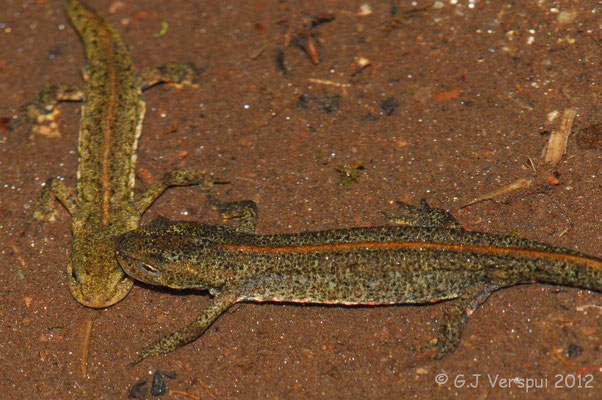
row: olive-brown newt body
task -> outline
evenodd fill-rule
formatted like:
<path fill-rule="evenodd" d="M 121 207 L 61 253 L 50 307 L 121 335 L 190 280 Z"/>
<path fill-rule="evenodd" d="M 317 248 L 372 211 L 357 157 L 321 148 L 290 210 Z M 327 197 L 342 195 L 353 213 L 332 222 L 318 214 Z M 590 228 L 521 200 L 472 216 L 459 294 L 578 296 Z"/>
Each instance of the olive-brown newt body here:
<path fill-rule="evenodd" d="M 212 226 L 189 222 L 158 219 L 144 227 L 117 238 L 117 256 L 127 275 L 144 282 L 179 289 L 207 289 L 214 296 L 211 305 L 191 324 L 144 349 L 140 357 L 169 352 L 197 338 L 229 307 L 240 301 L 280 301 L 284 302 L 351 305 L 378 305 L 428 303 L 449 300 L 453 303 L 446 312 L 440 326 L 437 344 L 439 358 L 447 355 L 458 346 L 467 317 L 495 290 L 519 284 L 538 282 L 602 291 L 602 259 L 526 239 L 465 231 L 446 211 L 426 206 L 414 207 L 404 204 L 406 215 L 403 220 L 414 226 L 388 226 L 331 230 L 291 234 L 261 235 L 254 234 L 254 204 L 250 202 L 227 203 L 230 211 L 238 209 L 245 218 L 242 231 L 224 226 Z"/>
<path fill-rule="evenodd" d="M 133 285 L 132 279 L 125 275 L 114 258 L 114 238 L 118 235 L 138 227 L 140 216 L 168 186 L 203 184 L 209 188 L 211 178 L 203 172 L 187 169 L 173 171 L 157 182 L 134 200 L 136 150 L 145 111 L 145 104 L 141 91 L 163 81 L 181 85 L 192 85 L 199 72 L 184 64 L 170 63 L 158 69 L 149 69 L 139 74 L 135 70 L 128 48 L 117 30 L 96 12 L 77 0 L 68 0 L 66 9 L 69 20 L 82 39 L 88 62 L 85 69 L 87 81 L 83 87 L 59 85 L 43 90 L 34 103 L 26 107 L 27 115 L 36 122 L 32 131 L 44 133 L 49 136 L 58 135 L 55 119 L 58 112 L 57 103 L 61 101 L 84 101 L 78 143 L 79 162 L 77 173 L 77 194 L 57 178 L 48 179 L 32 217 L 37 220 L 52 220 L 56 218 L 55 198 L 61 202 L 72 216 L 72 230 L 74 238 L 67 268 L 67 279 L 73 297 L 83 305 L 94 308 L 102 308 L 111 306 L 125 297 Z"/>

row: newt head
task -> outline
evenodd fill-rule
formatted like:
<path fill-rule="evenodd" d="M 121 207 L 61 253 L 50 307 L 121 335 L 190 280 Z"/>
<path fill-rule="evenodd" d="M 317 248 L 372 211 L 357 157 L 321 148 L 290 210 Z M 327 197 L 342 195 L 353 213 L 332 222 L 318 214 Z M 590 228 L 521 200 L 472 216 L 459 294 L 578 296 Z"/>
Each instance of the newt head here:
<path fill-rule="evenodd" d="M 203 278 L 202 268 L 194 264 L 197 259 L 196 249 L 202 252 L 202 246 L 197 246 L 192 236 L 188 232 L 189 227 L 195 224 L 187 222 L 173 221 L 163 218 L 157 218 L 147 225 L 119 236 L 115 240 L 116 258 L 127 275 L 135 279 L 146 283 L 178 289 L 191 288 L 205 289 L 210 285 Z"/>
<path fill-rule="evenodd" d="M 98 234 L 75 239 L 68 264 L 68 283 L 72 294 L 79 303 L 92 308 L 106 308 L 122 300 L 129 292 L 133 285 L 133 280 L 124 273 L 114 257 L 115 248 L 112 238 Z"/>

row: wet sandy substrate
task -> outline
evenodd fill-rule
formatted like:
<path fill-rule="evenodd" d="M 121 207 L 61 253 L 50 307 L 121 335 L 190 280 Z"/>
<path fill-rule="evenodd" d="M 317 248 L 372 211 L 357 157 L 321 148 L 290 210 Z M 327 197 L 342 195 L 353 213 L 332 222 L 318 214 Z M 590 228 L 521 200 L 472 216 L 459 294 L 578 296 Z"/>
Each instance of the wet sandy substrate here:
<path fill-rule="evenodd" d="M 431 2 L 370 3 L 371 15 L 357 16 L 362 2 L 230 2 L 219 5 L 151 0 L 122 3 L 102 0 L 92 5 L 121 30 L 138 66 L 154 66 L 170 61 L 191 62 L 205 69 L 199 89 L 160 87 L 146 92 L 147 112 L 139 148 L 138 175 L 148 181 L 178 166 L 203 168 L 232 182 L 218 189 L 221 200 L 253 199 L 260 208 L 260 233 L 277 233 L 383 224 L 379 211 L 393 212 L 395 199 L 416 204 L 422 197 L 437 207 L 449 209 L 467 229 L 524 236 L 598 256 L 602 254 L 600 151 L 580 149 L 570 137 L 567 154 L 556 168 L 544 168 L 539 153 L 559 120 L 550 121 L 550 114 L 572 106 L 578 110 L 574 132 L 600 122 L 599 13 L 595 1 L 553 3 L 546 1 L 507 6 L 501 1 L 427 7 Z M 525 378 L 548 387 L 528 392 L 534 398 L 592 398 L 600 388 L 600 328 L 600 295 L 585 291 L 538 284 L 498 291 L 470 318 L 459 350 L 442 361 L 430 361 L 405 349 L 433 338 L 445 305 L 360 308 L 242 304 L 226 314 L 197 342 L 171 354 L 130 366 L 138 348 L 191 320 L 208 302 L 208 296 L 136 287 L 124 301 L 104 311 L 87 310 L 73 300 L 66 285 L 66 263 L 71 239 L 69 215 L 62 209 L 57 223 L 24 228 L 43 181 L 52 176 L 63 176 L 67 184 L 74 187 L 79 105 L 61 105 L 60 138 L 30 137 L 26 126 L 0 132 L 1 292 L 1 398 L 125 398 L 137 381 L 149 382 L 136 393 L 147 397 L 153 374 L 159 370 L 176 376 L 165 379 L 169 398 L 187 398 L 178 391 L 202 398 L 330 398 L 527 397 L 518 383 L 499 382 L 501 378 Z M 76 34 L 66 22 L 62 1 L 8 1 L 0 13 L 0 108 L 2 117 L 10 117 L 14 108 L 31 100 L 41 88 L 55 83 L 79 83 L 84 54 Z M 169 191 L 144 215 L 143 224 L 157 216 L 219 223 L 199 188 L 180 188 Z M 521 178 L 534 178 L 528 159 L 532 158 L 539 175 L 557 172 L 558 184 L 540 186 L 460 209 L 469 200 Z M 83 331 L 87 320 L 93 320 L 87 376 L 81 374 Z M 357 182 L 342 187 L 337 166 L 362 164 Z M 308 34 L 321 60 L 316 66 L 300 47 Z M 573 382 L 568 376 L 589 367 L 594 379 Z M 467 388 L 475 374 L 483 374 L 475 388 Z M 170 23 L 166 34 L 157 38 L 163 21 Z M 440 386 L 435 380 L 443 372 L 450 380 Z M 358 65 L 360 56 L 370 61 L 364 69 Z M 466 375 L 464 388 L 454 377 Z M 282 47 L 288 32 L 292 44 Z"/>

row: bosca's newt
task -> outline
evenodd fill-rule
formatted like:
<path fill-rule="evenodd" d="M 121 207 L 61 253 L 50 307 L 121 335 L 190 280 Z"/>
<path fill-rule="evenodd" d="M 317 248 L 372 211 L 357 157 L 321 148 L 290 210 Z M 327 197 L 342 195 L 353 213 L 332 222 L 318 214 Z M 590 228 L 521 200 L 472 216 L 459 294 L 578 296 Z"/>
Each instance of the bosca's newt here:
<path fill-rule="evenodd" d="M 53 199 L 57 198 L 72 216 L 73 243 L 68 265 L 68 280 L 71 291 L 76 300 L 85 306 L 99 308 L 110 306 L 125 297 L 133 285 L 133 280 L 123 273 L 114 256 L 114 237 L 138 227 L 141 215 L 168 186 L 200 184 L 210 186 L 211 180 L 205 173 L 188 169 L 176 170 L 151 186 L 134 201 L 133 195 L 137 141 L 140 135 L 145 106 L 140 91 L 161 82 L 173 82 L 179 84 L 191 84 L 197 73 L 190 65 L 171 63 L 159 68 L 137 74 L 127 47 L 117 30 L 94 11 L 75 0 L 67 0 L 67 16 L 82 39 L 88 62 L 85 69 L 87 80 L 83 88 L 62 85 L 52 87 L 41 92 L 36 101 L 25 109 L 29 117 L 36 120 L 33 132 L 56 133 L 56 104 L 60 101 L 84 100 L 78 146 L 79 162 L 77 173 L 77 193 L 75 194 L 58 179 L 48 180 L 32 217 L 38 220 L 54 220 L 56 215 Z"/>
<path fill-rule="evenodd" d="M 431 303 L 446 300 L 451 302 L 440 325 L 437 343 L 439 358 L 447 355 L 458 347 L 466 319 L 494 290 L 519 284 L 538 282 L 569 286 L 602 292 L 602 259 L 521 238 L 466 231 L 444 210 L 428 207 L 424 201 L 419 208 L 401 203 L 402 215 L 396 221 L 410 225 L 344 229 L 290 234 L 254 235 L 256 209 L 253 202 L 226 203 L 223 212 L 228 215 L 240 215 L 242 223 L 238 228 L 157 219 L 146 226 L 117 238 L 117 258 L 127 274 L 136 279 L 147 283 L 179 289 L 207 289 L 213 297 L 211 305 L 189 325 L 143 349 L 139 360 L 151 355 L 167 353 L 196 339 L 223 313 L 236 302 L 257 301 L 350 305 L 377 305 Z"/>

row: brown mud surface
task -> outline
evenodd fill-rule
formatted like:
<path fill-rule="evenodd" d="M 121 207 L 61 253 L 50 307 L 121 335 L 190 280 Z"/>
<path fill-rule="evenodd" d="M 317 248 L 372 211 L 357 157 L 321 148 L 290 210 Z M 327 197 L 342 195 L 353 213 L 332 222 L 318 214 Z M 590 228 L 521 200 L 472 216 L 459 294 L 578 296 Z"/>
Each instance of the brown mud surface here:
<path fill-rule="evenodd" d="M 139 68 L 175 61 L 191 62 L 205 70 L 199 89 L 162 86 L 146 91 L 147 111 L 138 153 L 138 189 L 176 166 L 202 168 L 232 183 L 217 188 L 221 200 L 253 199 L 260 206 L 259 233 L 277 233 L 384 224 L 380 211 L 394 212 L 396 199 L 416 204 L 423 198 L 453 213 L 466 229 L 522 236 L 602 257 L 602 165 L 600 148 L 585 149 L 571 135 L 566 154 L 555 167 L 545 167 L 540 154 L 566 107 L 577 109 L 573 132 L 600 124 L 600 14 L 598 1 L 418 1 L 416 5 L 403 1 L 265 1 L 191 2 L 88 0 L 90 4 L 121 31 Z M 149 398 L 154 373 L 162 372 L 167 399 L 268 398 L 273 399 L 436 398 L 595 398 L 601 392 L 601 294 L 561 287 L 530 285 L 498 291 L 470 318 L 458 351 L 438 362 L 405 349 L 434 339 L 445 304 L 429 306 L 359 307 L 299 306 L 275 304 L 241 304 L 224 315 L 201 339 L 175 352 L 132 365 L 137 349 L 193 319 L 209 303 L 207 294 L 181 293 L 137 285 L 126 299 L 105 311 L 86 309 L 73 300 L 66 283 L 66 266 L 71 239 L 70 216 L 62 208 L 56 223 L 25 225 L 45 179 L 58 175 L 75 188 L 79 104 L 61 104 L 58 139 L 29 134 L 29 126 L 0 127 L 0 399 Z M 17 107 L 32 100 L 43 87 L 59 83 L 79 83 L 84 62 L 81 42 L 66 19 L 63 1 L 4 0 L 0 12 L 0 117 L 12 118 Z M 144 216 L 143 224 L 157 216 L 219 223 L 203 192 L 195 187 L 170 189 Z M 461 209 L 466 202 L 517 180 L 538 177 L 538 184 Z M 84 332 L 88 320 L 92 322 L 86 376 L 81 375 Z M 341 185 L 341 168 L 359 173 L 357 179 Z M 164 21 L 169 29 L 159 36 Z"/>

